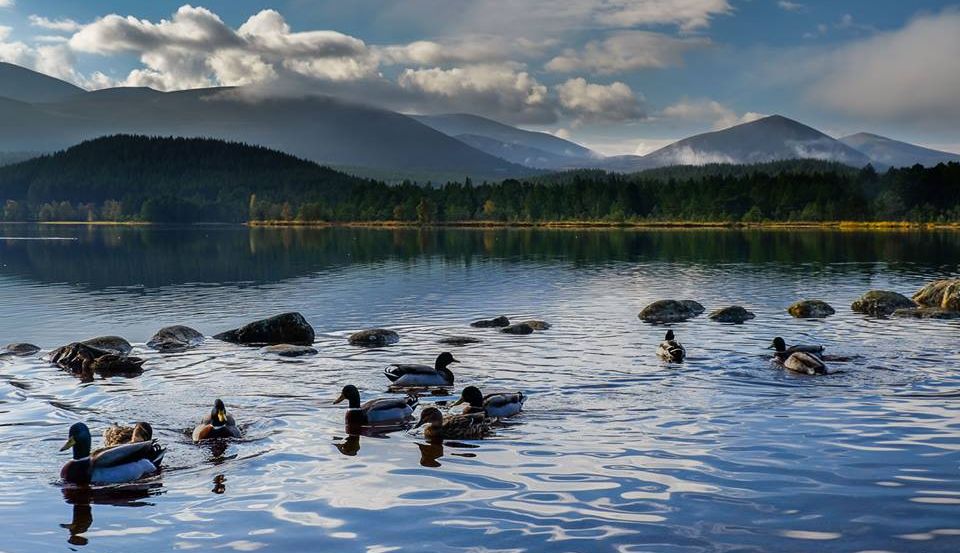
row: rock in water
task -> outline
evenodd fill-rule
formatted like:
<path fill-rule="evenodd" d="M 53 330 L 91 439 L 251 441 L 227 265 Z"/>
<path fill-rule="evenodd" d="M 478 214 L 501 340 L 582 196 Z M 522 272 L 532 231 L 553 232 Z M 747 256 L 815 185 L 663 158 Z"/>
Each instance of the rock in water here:
<path fill-rule="evenodd" d="M 438 340 L 438 343 L 448 345 L 461 346 L 478 343 L 482 342 L 482 340 L 475 338 L 471 337 L 457 336 L 451 336 L 453 337 L 448 337 Z"/>
<path fill-rule="evenodd" d="M 716 322 L 741 324 L 744 322 L 755 318 L 754 313 L 748 311 L 741 306 L 730 306 L 712 312 L 708 317 Z"/>
<path fill-rule="evenodd" d="M 27 343 L 14 343 L 5 346 L 4 351 L 9 354 L 22 357 L 29 356 L 39 352 L 41 348 L 35 345 Z"/>
<path fill-rule="evenodd" d="M 276 344 L 278 345 L 265 346 L 261 351 L 267 354 L 272 354 L 285 357 L 298 357 L 310 355 L 315 355 L 319 352 L 315 348 L 308 346 L 288 344 Z"/>
<path fill-rule="evenodd" d="M 118 336 L 103 336 L 86 340 L 80 343 L 101 350 L 122 355 L 128 355 L 132 352 L 133 346 L 125 339 Z"/>
<path fill-rule="evenodd" d="M 143 359 L 97 348 L 81 342 L 75 342 L 56 349 L 50 354 L 50 361 L 63 369 L 76 373 L 89 373 L 93 371 L 120 373 L 133 373 L 142 371 Z"/>
<path fill-rule="evenodd" d="M 645 307 L 639 314 L 639 318 L 645 322 L 658 323 L 670 323 L 683 321 L 701 314 L 704 310 L 703 306 L 692 300 L 676 301 L 678 300 L 658 300 Z"/>
<path fill-rule="evenodd" d="M 939 308 L 944 310 L 955 311 L 960 311 L 960 279 L 949 279 L 945 280 L 936 280 L 926 285 L 913 295 L 912 299 L 917 304 L 923 307 Z"/>
<path fill-rule="evenodd" d="M 186 326 L 180 325 L 175 325 L 162 328 L 148 341 L 146 345 L 151 348 L 163 352 L 169 352 L 182 351 L 196 346 L 202 343 L 204 339 L 203 334 L 196 330 Z"/>
<path fill-rule="evenodd" d="M 529 321 L 524 321 L 520 324 L 525 324 L 529 326 L 535 330 L 540 331 L 547 330 L 551 328 L 551 326 L 548 322 L 540 320 L 527 320 Z"/>
<path fill-rule="evenodd" d="M 348 340 L 351 345 L 364 346 L 384 346 L 394 344 L 398 342 L 400 338 L 398 333 L 391 330 L 378 328 L 359 331 L 350 335 Z"/>
<path fill-rule="evenodd" d="M 790 305 L 787 309 L 788 313 L 794 317 L 799 318 L 823 318 L 835 314 L 835 309 L 826 302 L 819 300 L 802 300 Z"/>
<path fill-rule="evenodd" d="M 892 315 L 896 317 L 927 319 L 956 319 L 960 318 L 960 311 L 949 310 L 936 307 L 920 307 L 918 308 L 903 308 L 895 310 Z"/>
<path fill-rule="evenodd" d="M 249 323 L 239 328 L 215 335 L 214 338 L 223 341 L 247 345 L 267 345 L 280 344 L 311 345 L 315 338 L 314 330 L 300 313 L 290 312 Z"/>
<path fill-rule="evenodd" d="M 470 323 L 470 326 L 479 328 L 506 327 L 510 325 L 509 319 L 505 316 L 500 316 L 492 319 L 480 320 Z"/>
<path fill-rule="evenodd" d="M 879 290 L 873 290 L 866 293 L 852 303 L 851 308 L 855 312 L 881 317 L 889 316 L 898 309 L 916 307 L 916 304 L 908 298 L 896 292 Z"/>
<path fill-rule="evenodd" d="M 534 333 L 534 328 L 529 325 L 525 323 L 518 323 L 516 324 L 510 325 L 501 329 L 501 332 L 504 333 L 518 335 L 525 335 Z"/>

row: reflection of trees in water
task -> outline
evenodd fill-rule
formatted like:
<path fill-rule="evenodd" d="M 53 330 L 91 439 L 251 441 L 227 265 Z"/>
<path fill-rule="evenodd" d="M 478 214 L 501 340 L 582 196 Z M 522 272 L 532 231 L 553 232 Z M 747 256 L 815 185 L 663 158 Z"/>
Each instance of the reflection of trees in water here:
<path fill-rule="evenodd" d="M 495 258 L 513 262 L 533 261 L 574 263 L 583 266 L 614 261 L 665 261 L 698 264 L 733 263 L 774 263 L 783 265 L 842 262 L 912 262 L 935 265 L 960 257 L 960 233 L 948 231 L 884 232 L 865 231 L 698 229 L 676 230 L 583 229 L 569 230 L 520 229 L 432 229 L 181 227 L 70 227 L 54 226 L 18 227 L 0 225 L 0 235 L 23 235 L 25 228 L 34 236 L 73 236 L 76 240 L 0 240 L 0 255 L 8 273 L 43 282 L 77 282 L 97 288 L 141 283 L 148 288 L 187 282 L 275 282 L 346 265 L 378 263 L 387 260 L 413 261 L 425 257 L 440 258 L 448 262 L 469 264 L 483 258 Z"/>

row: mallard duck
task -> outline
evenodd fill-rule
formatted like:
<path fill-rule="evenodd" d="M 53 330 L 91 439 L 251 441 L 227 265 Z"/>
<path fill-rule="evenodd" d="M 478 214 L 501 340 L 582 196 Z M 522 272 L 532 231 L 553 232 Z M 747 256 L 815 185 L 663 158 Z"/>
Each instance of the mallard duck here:
<path fill-rule="evenodd" d="M 437 357 L 434 367 L 412 364 L 395 364 L 385 369 L 384 373 L 394 386 L 407 387 L 432 386 L 452 386 L 454 382 L 454 374 L 447 368 L 450 364 L 459 362 L 448 352 L 443 352 Z"/>
<path fill-rule="evenodd" d="M 71 426 L 67 441 L 59 451 L 64 451 L 72 448 L 73 459 L 67 462 L 61 469 L 61 478 L 67 482 L 77 484 L 130 482 L 157 471 L 161 464 L 165 451 L 163 447 L 154 440 L 110 447 L 91 454 L 91 435 L 87 426 L 81 421 Z"/>
<path fill-rule="evenodd" d="M 774 350 L 774 357 L 783 363 L 791 354 L 798 352 L 810 353 L 820 357 L 825 348 L 821 345 L 811 345 L 797 344 L 788 347 L 782 337 L 776 337 L 768 348 Z"/>
<path fill-rule="evenodd" d="M 527 398 L 522 392 L 510 393 L 496 393 L 485 395 L 475 386 L 468 386 L 462 390 L 460 398 L 452 406 L 467 403 L 467 407 L 463 410 L 463 414 L 482 413 L 489 417 L 502 418 L 513 416 L 520 412 Z"/>
<path fill-rule="evenodd" d="M 489 434 L 490 430 L 490 420 L 482 413 L 461 414 L 444 416 L 436 406 L 423 409 L 420 418 L 415 427 L 425 426 L 424 435 L 429 441 L 437 441 L 445 439 L 479 439 Z"/>
<path fill-rule="evenodd" d="M 133 426 L 113 425 L 105 429 L 103 433 L 103 437 L 104 447 L 107 448 L 123 444 L 150 441 L 153 436 L 152 426 L 148 423 L 144 422 L 138 422 Z"/>
<path fill-rule="evenodd" d="M 418 398 L 414 396 L 408 396 L 404 398 L 380 398 L 367 401 L 361 405 L 359 391 L 355 385 L 345 385 L 339 397 L 332 403 L 337 404 L 345 400 L 349 401 L 349 408 L 345 414 L 345 422 L 349 425 L 364 425 L 388 422 L 399 422 L 411 416 L 418 404 Z"/>
<path fill-rule="evenodd" d="M 222 400 L 217 399 L 209 414 L 205 416 L 200 423 L 194 430 L 192 436 L 194 443 L 207 439 L 240 438 L 241 434 L 240 430 L 237 426 L 234 417 L 228 414 Z"/>
<path fill-rule="evenodd" d="M 795 345 L 788 348 L 782 337 L 776 337 L 771 346 L 775 350 L 773 360 L 785 368 L 794 372 L 811 375 L 822 374 L 827 374 L 827 368 L 820 355 L 825 347 L 818 345 Z"/>
<path fill-rule="evenodd" d="M 675 338 L 673 330 L 667 330 L 664 340 L 658 346 L 657 351 L 657 355 L 664 360 L 670 362 L 683 362 L 686 353 L 684 346 L 679 343 Z"/>

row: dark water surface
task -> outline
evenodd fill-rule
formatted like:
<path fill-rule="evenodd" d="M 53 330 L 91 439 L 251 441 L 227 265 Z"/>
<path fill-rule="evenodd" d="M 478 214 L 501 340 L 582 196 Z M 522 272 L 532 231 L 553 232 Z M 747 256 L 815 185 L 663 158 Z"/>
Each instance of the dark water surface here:
<path fill-rule="evenodd" d="M 141 377 L 101 379 L 85 384 L 35 358 L 0 361 L 0 551 L 148 551 L 178 549 L 256 551 L 790 551 L 960 551 L 960 321 L 877 320 L 849 312 L 849 302 L 871 287 L 911 294 L 928 280 L 958 274 L 960 234 L 947 232 L 736 231 L 732 230 L 608 231 L 161 228 L 0 226 L 0 342 L 30 341 L 46 349 L 96 335 L 123 334 L 147 361 Z M 455 349 L 457 384 L 528 392 L 527 411 L 484 441 L 429 447 L 417 433 L 346 437 L 341 407 L 329 404 L 345 383 L 357 384 L 366 398 L 387 394 L 382 368 L 393 361 L 431 362 L 448 335 L 476 336 L 484 342 Z M 86 420 L 96 437 L 108 423 L 149 420 L 168 449 L 163 473 L 141 484 L 88 490 L 62 487 L 57 480 L 68 426 Z M 161 325 L 188 324 L 210 335 L 253 319 L 289 310 L 300 310 L 317 330 L 318 357 L 287 361 L 211 340 L 190 353 L 155 354 L 142 345 Z M 740 327 L 715 323 L 703 316 L 675 326 L 691 357 L 680 368 L 663 365 L 653 355 L 664 329 L 643 324 L 636 315 L 645 304 L 668 297 L 697 299 L 709 309 L 742 303 L 758 317 Z M 763 348 L 775 337 L 825 343 L 832 353 L 857 356 L 837 374 L 816 379 L 793 376 L 770 366 Z M 216 397 L 223 397 L 244 428 L 246 438 L 223 447 L 193 445 L 186 434 Z M 550 320 L 554 328 L 528 336 L 510 336 L 466 325 L 475 318 L 499 315 Z M 350 347 L 346 335 L 372 325 L 393 328 L 403 336 L 399 344 L 379 350 Z M 783 309 L 803 297 L 829 300 L 839 312 L 825 321 L 793 320 Z"/>

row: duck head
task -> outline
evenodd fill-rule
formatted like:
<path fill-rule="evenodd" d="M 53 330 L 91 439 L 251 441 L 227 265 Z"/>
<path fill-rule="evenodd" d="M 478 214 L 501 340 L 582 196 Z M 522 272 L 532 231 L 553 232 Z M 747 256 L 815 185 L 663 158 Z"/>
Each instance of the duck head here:
<path fill-rule="evenodd" d="M 776 337 L 768 348 L 769 349 L 773 349 L 778 352 L 783 352 L 787 349 L 785 341 L 782 337 Z"/>
<path fill-rule="evenodd" d="M 135 426 L 132 435 L 131 441 L 136 442 L 151 441 L 153 434 L 152 426 L 146 422 L 138 422 Z"/>
<path fill-rule="evenodd" d="M 671 329 L 666 332 L 665 337 L 665 341 L 672 341 L 676 338 L 672 329 Z"/>
<path fill-rule="evenodd" d="M 463 389 L 461 393 L 461 397 L 451 406 L 459 405 L 466 402 L 469 406 L 481 408 L 483 407 L 483 396 L 480 390 L 474 386 L 468 386 Z"/>
<path fill-rule="evenodd" d="M 415 428 L 425 425 L 442 425 L 443 421 L 443 416 L 441 411 L 435 407 L 426 407 L 422 412 L 419 420 L 414 427 Z"/>
<path fill-rule="evenodd" d="M 60 449 L 61 452 L 73 448 L 73 459 L 82 459 L 90 456 L 91 442 L 91 435 L 88 427 L 83 422 L 78 422 L 71 426 L 68 433 L 68 439 Z"/>
<path fill-rule="evenodd" d="M 228 418 L 227 412 L 224 404 L 221 399 L 217 399 L 210 413 L 210 424 L 215 427 L 221 427 L 227 424 Z"/>
<path fill-rule="evenodd" d="M 460 362 L 454 358 L 452 354 L 448 352 L 442 352 L 437 358 L 435 364 L 435 369 L 438 373 L 443 374 L 446 380 L 448 380 L 449 385 L 452 385 L 454 381 L 454 373 L 448 368 L 450 364 Z"/>
<path fill-rule="evenodd" d="M 348 400 L 350 409 L 357 409 L 361 407 L 359 389 L 353 385 L 347 385 L 343 387 L 339 397 L 332 403 L 337 404 L 345 400 Z"/>

